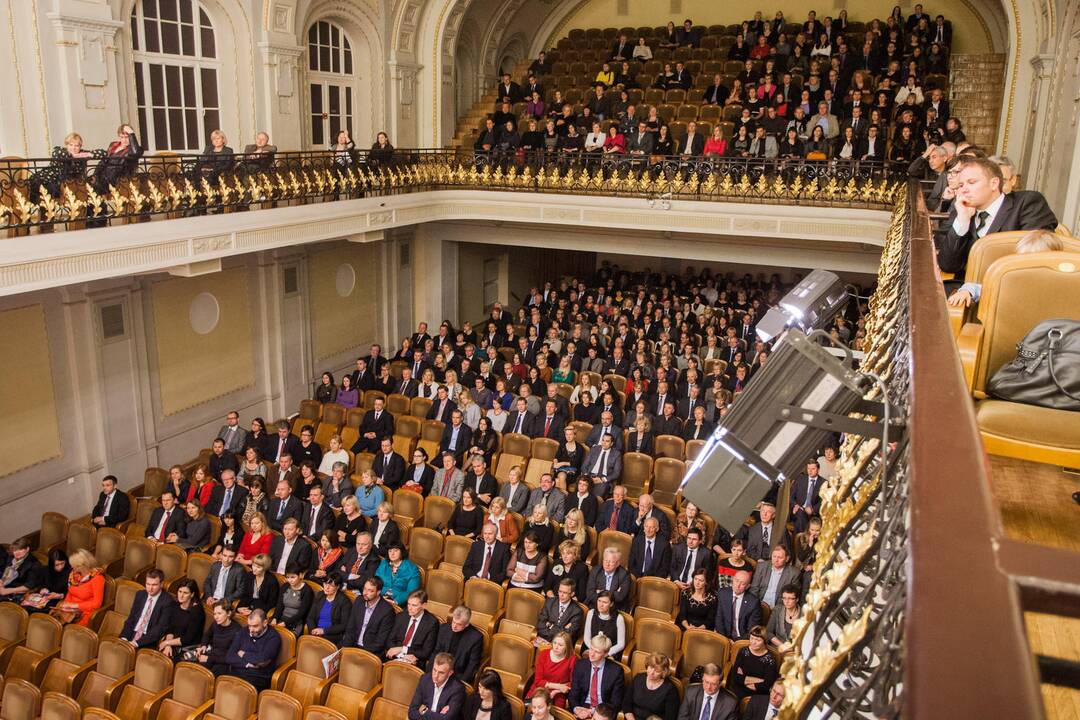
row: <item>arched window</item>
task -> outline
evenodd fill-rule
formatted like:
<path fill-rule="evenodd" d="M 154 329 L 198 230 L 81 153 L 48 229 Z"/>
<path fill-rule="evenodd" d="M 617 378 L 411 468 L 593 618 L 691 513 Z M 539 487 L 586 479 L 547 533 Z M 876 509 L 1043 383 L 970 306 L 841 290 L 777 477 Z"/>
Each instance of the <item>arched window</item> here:
<path fill-rule="evenodd" d="M 209 133 L 220 126 L 217 51 L 213 27 L 207 14 L 197 0 L 138 0 L 132 13 L 131 28 L 140 137 L 147 148 L 157 150 L 194 151 L 209 142 Z"/>
<path fill-rule="evenodd" d="M 350 42 L 341 27 L 326 21 L 318 21 L 311 26 L 308 34 L 310 98 L 311 142 L 313 146 L 323 146 L 335 142 L 340 129 L 348 130 L 351 137 L 353 130 L 353 60 Z"/>

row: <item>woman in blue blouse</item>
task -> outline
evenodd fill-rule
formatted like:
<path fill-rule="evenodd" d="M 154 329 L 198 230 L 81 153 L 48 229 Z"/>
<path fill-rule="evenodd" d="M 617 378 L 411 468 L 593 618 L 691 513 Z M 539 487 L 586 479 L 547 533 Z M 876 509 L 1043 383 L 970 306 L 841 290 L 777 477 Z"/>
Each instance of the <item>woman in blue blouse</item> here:
<path fill-rule="evenodd" d="M 412 561 L 408 560 L 405 548 L 400 542 L 393 542 L 388 549 L 388 557 L 382 561 L 376 572 L 376 576 L 383 581 L 383 593 L 386 598 L 400 606 L 404 606 L 409 595 L 414 591 L 420 588 L 421 582 L 419 569 Z"/>
<path fill-rule="evenodd" d="M 385 499 L 385 494 L 382 488 L 375 484 L 375 479 L 374 475 L 370 469 L 363 471 L 361 478 L 361 485 L 357 490 L 355 494 L 362 515 L 367 518 L 374 518 L 376 514 L 378 507 Z"/>

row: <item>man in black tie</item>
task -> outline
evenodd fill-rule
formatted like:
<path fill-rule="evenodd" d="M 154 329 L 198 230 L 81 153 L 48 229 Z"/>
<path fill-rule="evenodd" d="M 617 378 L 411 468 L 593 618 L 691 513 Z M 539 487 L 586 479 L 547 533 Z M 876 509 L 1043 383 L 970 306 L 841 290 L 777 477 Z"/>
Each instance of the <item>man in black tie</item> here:
<path fill-rule="evenodd" d="M 422 349 L 415 349 L 413 353 L 413 361 L 410 367 L 411 376 L 417 378 L 422 377 L 423 372 L 428 366 L 424 359 L 424 353 Z"/>
<path fill-rule="evenodd" d="M 395 492 L 403 483 L 406 470 L 406 464 L 404 458 L 393 450 L 393 440 L 389 437 L 383 437 L 380 442 L 380 451 L 376 456 L 372 465 L 372 471 L 379 483 Z"/>
<path fill-rule="evenodd" d="M 702 568 L 712 568 L 712 551 L 703 545 L 703 533 L 698 527 L 692 527 L 687 530 L 686 542 L 676 545 L 672 553 L 672 560 L 670 568 L 670 579 L 676 583 L 682 591 L 687 589 L 691 584 L 694 572 Z"/>
<path fill-rule="evenodd" d="M 392 385 L 396 393 L 404 396 L 410 398 L 418 396 L 418 382 L 412 376 L 412 370 L 408 367 L 402 369 L 401 379 Z"/>
<path fill-rule="evenodd" d="M 304 511 L 304 517 L 303 534 L 317 542 L 323 532 L 331 528 L 334 522 L 335 516 L 329 505 L 324 502 L 322 486 L 315 485 L 310 489 L 308 504 Z"/>
<path fill-rule="evenodd" d="M 130 512 L 130 502 L 128 496 L 117 488 L 117 478 L 112 475 L 107 475 L 102 480 L 102 490 L 91 514 L 93 524 L 98 527 L 114 527 L 118 524 L 127 520 Z"/>
<path fill-rule="evenodd" d="M 668 539 L 659 535 L 659 522 L 655 517 L 650 517 L 643 522 L 643 532 L 635 536 L 632 542 L 629 561 L 629 568 L 633 577 L 667 577 L 670 571 L 671 557 L 671 547 Z"/>
<path fill-rule="evenodd" d="M 395 429 L 394 420 L 391 414 L 384 409 L 384 400 L 377 397 L 374 401 L 374 408 L 365 414 L 360 427 L 360 437 L 351 449 L 354 454 L 365 452 L 373 453 L 378 450 L 382 439 L 393 435 Z"/>
<path fill-rule="evenodd" d="M 516 404 L 516 408 L 515 412 L 511 413 L 507 420 L 504 431 L 522 434 L 532 437 L 534 433 L 533 429 L 534 415 L 528 411 L 528 403 L 526 399 L 518 397 Z"/>
<path fill-rule="evenodd" d="M 375 376 L 368 368 L 366 358 L 357 358 L 356 363 L 356 369 L 350 374 L 351 387 L 363 391 L 370 390 L 374 385 Z"/>

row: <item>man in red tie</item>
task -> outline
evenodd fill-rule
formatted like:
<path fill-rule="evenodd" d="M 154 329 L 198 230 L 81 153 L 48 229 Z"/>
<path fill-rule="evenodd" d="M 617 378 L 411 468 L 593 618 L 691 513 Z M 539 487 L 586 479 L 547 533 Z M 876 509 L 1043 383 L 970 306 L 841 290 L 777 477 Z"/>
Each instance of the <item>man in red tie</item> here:
<path fill-rule="evenodd" d="M 426 612 L 427 593 L 422 590 L 417 590 L 410 594 L 406 604 L 406 612 L 400 613 L 395 619 L 390 641 L 391 646 L 386 652 L 386 657 L 390 660 L 395 660 L 418 666 L 424 667 L 434 650 L 439 623 L 432 615 Z"/>
<path fill-rule="evenodd" d="M 436 471 L 432 486 L 431 495 L 446 497 L 456 503 L 460 501 L 464 485 L 464 475 L 460 469 L 456 468 L 456 458 L 453 452 L 448 451 L 442 454 L 442 468 Z"/>
<path fill-rule="evenodd" d="M 617 708 L 622 707 L 625 684 L 622 668 L 607 657 L 613 641 L 601 633 L 591 639 L 586 656 L 578 660 L 574 666 L 570 690 L 567 700 L 567 706 L 578 720 L 589 720 L 596 717 L 595 710 L 601 705 L 608 705 Z"/>
<path fill-rule="evenodd" d="M 145 531 L 145 537 L 157 543 L 175 542 L 177 538 L 182 532 L 185 523 L 184 514 L 177 506 L 176 499 L 172 491 L 167 491 L 161 494 L 161 506 L 154 510 Z"/>

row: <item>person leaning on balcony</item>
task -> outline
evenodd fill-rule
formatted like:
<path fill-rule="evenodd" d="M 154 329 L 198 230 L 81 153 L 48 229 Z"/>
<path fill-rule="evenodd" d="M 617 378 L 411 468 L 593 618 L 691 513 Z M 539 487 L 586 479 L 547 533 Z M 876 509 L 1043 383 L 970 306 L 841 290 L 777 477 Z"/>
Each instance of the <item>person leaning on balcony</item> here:
<path fill-rule="evenodd" d="M 83 138 L 77 133 L 69 133 L 64 139 L 64 144 L 53 148 L 49 165 L 31 175 L 27 184 L 30 202 L 40 202 L 40 189 L 43 185 L 53 198 L 59 198 L 63 191 L 62 186 L 65 182 L 85 178 L 87 169 L 87 162 L 90 158 L 103 156 L 105 152 L 100 150 L 92 152 L 83 150 Z"/>
<path fill-rule="evenodd" d="M 386 132 L 380 131 L 377 135 L 376 139 L 369 152 L 369 162 L 373 165 L 390 165 L 394 151 L 394 147 L 390 142 Z"/>
<path fill-rule="evenodd" d="M 210 145 L 204 149 L 196 165 L 196 178 L 205 178 L 211 183 L 216 183 L 220 174 L 230 169 L 233 162 L 233 149 L 227 145 L 227 139 L 224 133 L 219 129 L 214 129 L 210 135 Z"/>
<path fill-rule="evenodd" d="M 92 183 L 96 192 L 102 195 L 108 194 L 111 186 L 116 186 L 121 178 L 133 172 L 143 152 L 133 128 L 128 124 L 122 124 L 117 131 L 117 139 L 110 144 L 99 161 L 94 173 Z"/>

